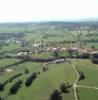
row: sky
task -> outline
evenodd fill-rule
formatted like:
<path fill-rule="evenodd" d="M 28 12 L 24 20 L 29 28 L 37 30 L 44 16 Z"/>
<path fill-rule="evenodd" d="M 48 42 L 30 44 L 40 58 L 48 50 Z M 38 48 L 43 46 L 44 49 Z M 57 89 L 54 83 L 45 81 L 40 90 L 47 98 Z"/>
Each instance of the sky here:
<path fill-rule="evenodd" d="M 0 0 L 0 22 L 24 22 L 35 21 L 33 22 L 40 21 L 59 21 L 76 20 L 88 18 L 98 18 L 98 0 Z"/>

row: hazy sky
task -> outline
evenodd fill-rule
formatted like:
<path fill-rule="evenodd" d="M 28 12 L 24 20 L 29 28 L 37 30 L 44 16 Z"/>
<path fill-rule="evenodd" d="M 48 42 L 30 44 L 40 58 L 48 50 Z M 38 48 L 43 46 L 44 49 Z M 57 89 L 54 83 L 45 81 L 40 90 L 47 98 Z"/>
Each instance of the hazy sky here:
<path fill-rule="evenodd" d="M 88 18 L 97 17 L 98 19 L 98 0 L 0 0 L 0 22 L 8 22 L 31 21 L 44 21 L 48 20 L 48 21 L 52 20 L 56 21 L 54 20 L 60 20 L 58 21 L 62 20 L 75 19 Z"/>

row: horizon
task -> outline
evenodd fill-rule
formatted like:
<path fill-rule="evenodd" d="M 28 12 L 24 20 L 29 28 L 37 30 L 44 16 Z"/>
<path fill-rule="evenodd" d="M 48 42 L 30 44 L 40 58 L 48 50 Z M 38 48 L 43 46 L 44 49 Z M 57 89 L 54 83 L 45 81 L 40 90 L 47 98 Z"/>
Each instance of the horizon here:
<path fill-rule="evenodd" d="M 64 0 L 40 0 L 8 0 L 9 1 L 4 0 L 2 1 L 0 1 L 0 23 L 23 22 L 35 22 L 58 21 L 77 21 L 90 20 L 90 19 L 94 20 L 98 19 L 98 15 L 97 11 L 98 7 L 98 1 L 96 0 Z"/>

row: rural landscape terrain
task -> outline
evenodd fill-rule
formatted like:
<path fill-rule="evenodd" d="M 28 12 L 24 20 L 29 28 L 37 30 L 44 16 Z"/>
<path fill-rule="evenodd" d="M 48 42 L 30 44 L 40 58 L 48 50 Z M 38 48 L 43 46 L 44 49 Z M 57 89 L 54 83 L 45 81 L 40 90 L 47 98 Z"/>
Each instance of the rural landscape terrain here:
<path fill-rule="evenodd" d="M 98 100 L 98 22 L 93 21 L 91 22 L 48 22 L 26 23 L 6 23 L 0 24 L 0 100 Z"/>

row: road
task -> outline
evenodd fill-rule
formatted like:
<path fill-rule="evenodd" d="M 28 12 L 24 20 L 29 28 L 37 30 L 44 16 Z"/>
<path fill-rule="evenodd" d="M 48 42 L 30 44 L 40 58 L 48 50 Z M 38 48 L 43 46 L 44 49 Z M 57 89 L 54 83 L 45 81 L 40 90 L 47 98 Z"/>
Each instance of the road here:
<path fill-rule="evenodd" d="M 71 64 L 72 66 L 77 76 L 77 77 L 73 84 L 73 88 L 75 99 L 76 100 L 78 100 L 77 89 L 77 84 L 79 80 L 79 74 L 77 70 L 75 65 L 72 63 Z"/>

